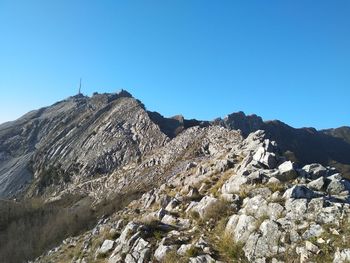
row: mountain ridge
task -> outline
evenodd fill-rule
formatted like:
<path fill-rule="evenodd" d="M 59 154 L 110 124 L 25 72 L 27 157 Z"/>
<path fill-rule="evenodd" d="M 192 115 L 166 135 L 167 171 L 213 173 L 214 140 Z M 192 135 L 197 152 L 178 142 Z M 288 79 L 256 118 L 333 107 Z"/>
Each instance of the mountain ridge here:
<path fill-rule="evenodd" d="M 261 117 L 240 112 L 210 121 L 188 120 L 181 115 L 167 118 L 156 112 L 149 112 L 142 102 L 132 97 L 130 93 L 124 91 L 114 94 L 94 94 L 91 98 L 80 94 L 41 109 L 30 112 L 14 122 L 0 125 L 0 261 L 9 263 L 34 262 L 41 263 L 58 262 L 86 263 L 91 262 L 118 263 L 231 262 L 287 262 L 291 258 L 300 258 L 300 262 L 345 262 L 350 249 L 346 241 L 350 236 L 350 180 L 346 179 L 350 153 L 346 127 L 332 130 L 318 131 L 313 128 L 296 129 L 280 121 L 263 121 Z"/>
<path fill-rule="evenodd" d="M 268 137 L 277 142 L 281 149 L 297 162 L 303 165 L 315 162 L 325 165 L 331 164 L 341 170 L 344 176 L 350 177 L 350 144 L 347 136 L 350 132 L 350 128 L 346 127 L 330 130 L 317 130 L 313 128 L 304 128 L 296 129 L 280 121 L 264 121 L 257 115 L 246 115 L 242 112 L 229 114 L 224 119 L 218 118 L 212 121 L 187 120 L 181 115 L 167 118 L 156 112 L 147 111 L 142 102 L 134 98 L 129 92 L 123 90 L 119 93 L 101 94 L 95 93 L 90 97 L 79 94 L 58 102 L 50 106 L 29 112 L 15 121 L 0 124 L 0 197 L 13 197 L 26 191 L 26 187 L 30 186 L 30 195 L 41 194 L 38 188 L 73 181 L 79 182 L 81 175 L 88 176 L 98 174 L 107 174 L 113 172 L 117 167 L 141 158 L 144 154 L 174 138 L 187 129 L 195 126 L 206 127 L 218 125 L 231 130 L 240 130 L 243 137 L 247 137 L 250 133 L 260 130 L 265 130 Z M 56 179 L 50 179 L 46 183 L 42 178 L 48 170 L 55 173 Z M 143 136 L 145 126 L 150 127 L 150 135 Z M 103 144 L 97 142 L 102 138 L 106 138 Z M 113 136 L 122 136 L 123 139 L 113 139 Z M 107 146 L 114 143 L 112 148 Z M 138 136 L 145 141 L 140 141 Z M 67 159 L 71 162 L 67 165 Z M 36 184 L 34 188 L 32 182 Z"/>

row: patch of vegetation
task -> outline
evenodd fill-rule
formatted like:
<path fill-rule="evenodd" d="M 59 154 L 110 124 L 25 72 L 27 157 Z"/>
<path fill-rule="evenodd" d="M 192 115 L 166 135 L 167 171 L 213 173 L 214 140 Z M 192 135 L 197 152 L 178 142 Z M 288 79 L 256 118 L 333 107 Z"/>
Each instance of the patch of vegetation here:
<path fill-rule="evenodd" d="M 217 224 L 216 228 L 214 230 L 213 234 L 211 235 L 212 243 L 214 247 L 217 252 L 219 258 L 225 262 L 231 262 L 236 263 L 240 262 L 244 263 L 249 262 L 246 258 L 243 249 L 243 244 L 239 242 L 235 242 L 231 236 L 225 232 L 225 227 L 227 222 L 227 218 L 222 218 Z"/>
<path fill-rule="evenodd" d="M 58 167 L 56 167 L 50 166 L 50 167 L 42 171 L 39 177 L 38 186 L 39 191 L 41 192 L 46 188 L 52 185 L 57 185 L 61 183 L 65 183 L 70 182 L 70 175 L 64 172 Z"/>
<path fill-rule="evenodd" d="M 230 177 L 233 176 L 232 171 L 227 171 L 224 173 L 222 173 L 218 180 L 210 190 L 210 194 L 211 193 L 216 197 L 218 197 L 220 192 L 220 190 L 226 181 L 229 180 Z"/>
<path fill-rule="evenodd" d="M 265 185 L 267 186 L 266 187 L 270 189 L 272 193 L 279 191 L 279 192 L 283 192 L 285 189 L 284 185 L 281 183 L 269 183 Z"/>
<path fill-rule="evenodd" d="M 318 246 L 321 252 L 317 255 L 313 255 L 310 259 L 314 262 L 321 263 L 326 262 L 333 262 L 334 253 L 336 252 L 337 248 L 342 249 L 349 247 L 350 231 L 350 223 L 347 217 L 340 222 L 339 227 L 331 224 L 322 226 L 325 230 L 321 236 L 319 237 L 326 241 L 329 240 L 329 242 L 325 242 L 321 244 L 317 243 L 317 238 L 313 238 L 309 240 L 309 241 Z M 339 235 L 332 233 L 332 229 L 339 229 Z"/>
<path fill-rule="evenodd" d="M 232 207 L 230 203 L 224 200 L 220 199 L 219 198 L 219 202 L 216 204 L 212 206 L 207 209 L 204 217 L 203 220 L 206 221 L 212 220 L 216 222 L 223 218 L 227 217 L 231 215 L 235 212 Z"/>
<path fill-rule="evenodd" d="M 176 250 L 171 250 L 173 251 L 168 252 L 162 262 L 163 263 L 186 263 L 188 262 L 188 258 L 187 257 L 178 255 Z"/>
<path fill-rule="evenodd" d="M 200 252 L 199 248 L 195 247 L 196 246 L 191 246 L 190 249 L 189 248 L 186 252 L 186 256 L 189 258 L 198 256 Z"/>
<path fill-rule="evenodd" d="M 141 195 L 141 193 L 129 193 L 131 194 L 118 195 L 93 207 L 89 198 L 78 196 L 67 196 L 58 201 L 50 203 L 45 203 L 39 199 L 32 199 L 21 202 L 5 201 L 0 201 L 0 262 L 13 263 L 28 261 L 35 258 L 44 252 L 58 245 L 61 241 L 70 236 L 78 235 L 93 227 L 102 216 L 106 215 L 110 215 L 114 212 L 124 207 L 132 200 Z"/>

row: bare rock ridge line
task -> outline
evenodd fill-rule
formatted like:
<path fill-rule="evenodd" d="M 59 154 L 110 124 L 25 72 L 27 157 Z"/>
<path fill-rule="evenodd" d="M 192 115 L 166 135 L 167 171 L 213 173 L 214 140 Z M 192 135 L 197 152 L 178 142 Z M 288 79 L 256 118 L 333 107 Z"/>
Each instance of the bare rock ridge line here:
<path fill-rule="evenodd" d="M 108 217 L 101 219 L 94 228 L 78 236 L 67 238 L 59 245 L 34 260 L 35 263 L 48 262 L 106 262 L 110 263 L 133 262 L 196 262 L 220 262 L 288 262 L 292 259 L 302 263 L 311 262 L 325 262 L 344 263 L 350 261 L 350 250 L 348 242 L 350 235 L 350 181 L 342 178 L 341 174 L 333 167 L 325 167 L 317 163 L 301 166 L 283 156 L 278 144 L 267 137 L 265 131 L 259 130 L 243 138 L 240 132 L 213 125 L 209 127 L 192 127 L 187 129 L 142 162 L 133 173 L 139 177 L 156 178 L 157 171 L 149 177 L 150 172 L 159 169 L 161 174 L 167 178 L 162 184 L 149 190 L 121 210 Z M 123 175 L 114 174 L 108 178 L 128 177 L 127 170 Z M 114 181 L 114 188 L 123 183 Z M 146 170 L 144 176 L 140 176 L 142 170 Z"/>
<path fill-rule="evenodd" d="M 67 186 L 92 185 L 98 178 L 118 172 L 119 169 L 128 165 L 142 164 L 150 156 L 186 131 L 199 126 L 198 132 L 205 128 L 217 126 L 230 130 L 240 130 L 243 137 L 247 137 L 250 133 L 260 130 L 264 130 L 268 138 L 276 141 L 282 152 L 301 165 L 317 162 L 322 164 L 336 166 L 345 176 L 349 176 L 350 168 L 350 157 L 349 128 L 340 128 L 335 130 L 317 131 L 311 128 L 295 129 L 279 121 L 265 122 L 259 117 L 255 115 L 247 116 L 242 112 L 230 114 L 226 118 L 210 121 L 186 120 L 183 116 L 179 115 L 172 118 L 166 118 L 156 112 L 147 111 L 143 104 L 126 91 L 115 94 L 95 94 L 90 98 L 80 94 L 56 103 L 49 107 L 30 112 L 17 120 L 0 125 L 0 197 L 13 197 L 43 195 L 51 196 L 67 189 Z M 179 163 L 167 160 L 169 165 L 175 166 Z"/>
<path fill-rule="evenodd" d="M 0 197 L 9 199 L 15 197 L 20 200 L 0 201 L 4 217 L 0 219 L 0 261 L 41 263 L 54 262 L 86 263 L 93 262 L 118 263 L 174 263 L 216 263 L 228 262 L 281 263 L 295 259 L 299 262 L 324 262 L 343 263 L 350 261 L 350 180 L 346 179 L 350 155 L 347 127 L 321 131 L 311 128 L 295 129 L 279 121 L 265 122 L 256 115 L 247 116 L 242 112 L 230 114 L 225 118 L 212 121 L 187 120 L 180 114 L 169 119 L 156 112 L 147 111 L 143 104 L 125 91 L 115 94 L 94 94 L 91 98 L 78 94 L 45 108 L 30 112 L 18 120 L 0 125 Z M 14 216 L 17 220 L 10 221 L 5 215 Z M 26 202 L 34 201 L 33 206 L 26 206 Z"/>

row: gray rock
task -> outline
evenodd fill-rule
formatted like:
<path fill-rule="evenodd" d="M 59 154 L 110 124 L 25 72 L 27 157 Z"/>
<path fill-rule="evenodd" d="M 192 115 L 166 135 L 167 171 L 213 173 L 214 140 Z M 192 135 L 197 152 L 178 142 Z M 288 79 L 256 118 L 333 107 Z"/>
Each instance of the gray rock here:
<path fill-rule="evenodd" d="M 330 207 L 325 207 L 317 213 L 315 221 L 320 224 L 332 224 L 339 225 L 339 219 L 341 215 L 341 212 L 339 208 L 335 206 L 328 206 Z"/>
<path fill-rule="evenodd" d="M 315 198 L 321 196 L 321 195 L 316 193 L 305 186 L 303 185 L 296 185 L 291 188 L 287 190 L 286 191 L 283 196 L 284 198 L 305 199 L 310 199 Z"/>
<path fill-rule="evenodd" d="M 249 237 L 251 233 L 255 231 L 256 227 L 256 223 L 257 221 L 254 217 L 245 215 L 246 214 L 241 214 L 243 215 L 234 215 L 230 217 L 228 222 L 226 226 L 225 232 L 230 235 L 232 235 L 233 239 L 237 242 L 240 242 L 245 243 Z"/>
<path fill-rule="evenodd" d="M 315 254 L 318 254 L 320 251 L 320 249 L 315 245 L 309 241 L 305 241 L 305 246 L 306 250 L 311 252 Z"/>
<path fill-rule="evenodd" d="M 166 256 L 169 252 L 176 248 L 175 246 L 171 245 L 163 245 L 163 242 L 161 242 L 161 243 L 157 248 L 154 253 L 154 255 L 155 259 L 161 262 Z"/>
<path fill-rule="evenodd" d="M 216 170 L 220 172 L 224 172 L 229 169 L 233 167 L 234 166 L 233 162 L 227 159 L 225 160 L 220 160 L 216 163 L 215 168 Z"/>
<path fill-rule="evenodd" d="M 262 183 L 265 177 L 261 172 L 257 171 L 256 171 L 247 175 L 239 174 L 233 175 L 228 181 L 227 180 L 220 191 L 224 194 L 236 194 L 240 192 L 242 185 L 251 185 L 259 183 Z"/>
<path fill-rule="evenodd" d="M 334 195 L 338 195 L 345 191 L 350 191 L 350 181 L 346 179 L 339 178 L 338 174 L 326 178 L 330 181 L 327 187 L 327 192 L 330 194 Z"/>
<path fill-rule="evenodd" d="M 175 198 L 174 197 L 166 207 L 165 210 L 172 212 L 176 210 L 176 209 L 180 203 L 181 202 L 177 199 Z"/>
<path fill-rule="evenodd" d="M 177 219 L 171 215 L 166 215 L 162 218 L 161 222 L 165 224 L 172 225 L 176 225 Z"/>
<path fill-rule="evenodd" d="M 100 255 L 100 254 L 103 255 L 109 252 L 113 249 L 115 242 L 112 240 L 105 240 L 99 249 L 98 248 L 97 254 Z"/>
<path fill-rule="evenodd" d="M 189 261 L 191 263 L 213 263 L 218 262 L 209 255 L 201 255 L 199 256 L 190 258 Z"/>
<path fill-rule="evenodd" d="M 177 251 L 177 255 L 178 254 L 182 256 L 186 255 L 186 253 L 194 246 L 191 244 L 182 244 Z"/>
<path fill-rule="evenodd" d="M 285 202 L 285 207 L 287 211 L 286 217 L 289 219 L 295 220 L 299 220 L 303 218 L 305 215 L 307 211 L 307 199 L 287 199 L 286 204 Z"/>
<path fill-rule="evenodd" d="M 196 167 L 197 165 L 197 163 L 195 162 L 191 162 L 189 163 L 188 163 L 185 169 L 187 171 L 191 169 Z"/>
<path fill-rule="evenodd" d="M 345 263 L 350 262 L 350 250 L 349 248 L 341 250 L 340 251 L 339 247 L 334 255 L 334 258 L 333 263 Z"/>
<path fill-rule="evenodd" d="M 151 254 L 150 243 L 141 238 L 138 238 L 135 242 L 132 248 L 131 247 L 131 251 L 125 258 L 125 263 L 144 263 L 149 262 Z"/>
<path fill-rule="evenodd" d="M 237 174 L 239 175 L 235 175 L 231 176 L 229 180 L 225 182 L 225 183 L 222 187 L 221 192 L 224 194 L 235 194 L 240 192 L 240 187 L 248 182 L 248 180 L 246 176 Z"/>
<path fill-rule="evenodd" d="M 324 232 L 323 227 L 318 224 L 312 224 L 308 230 L 304 232 L 302 236 L 304 240 L 305 239 L 308 239 L 314 237 L 318 237 Z"/>
<path fill-rule="evenodd" d="M 298 174 L 296 170 L 295 164 L 290 161 L 285 161 L 285 162 L 278 166 L 279 174 L 276 175 L 277 179 L 278 179 L 282 182 L 290 181 L 293 180 L 298 177 Z"/>
<path fill-rule="evenodd" d="M 320 177 L 317 179 L 312 181 L 307 184 L 308 188 L 318 191 L 320 191 L 324 188 L 325 184 L 325 180 L 324 177 Z"/>
<path fill-rule="evenodd" d="M 261 235 L 254 233 L 250 235 L 243 249 L 248 260 L 251 261 L 256 258 L 272 257 L 276 255 L 282 251 L 280 240 L 282 234 L 276 222 L 269 220 L 265 220 L 261 225 L 259 229 L 261 233 Z"/>
<path fill-rule="evenodd" d="M 253 158 L 256 162 L 257 161 L 266 166 L 270 169 L 274 169 L 276 166 L 278 161 L 275 153 L 267 152 L 265 148 L 264 147 L 260 147 L 254 155 Z"/>
<path fill-rule="evenodd" d="M 156 215 L 157 219 L 161 220 L 168 212 L 163 208 L 160 208 L 157 213 Z"/>
<path fill-rule="evenodd" d="M 260 195 L 258 195 L 251 198 L 247 198 L 244 200 L 243 207 L 244 207 L 242 212 L 243 212 L 247 215 L 251 215 L 255 217 L 255 218 L 259 218 L 263 216 L 267 215 L 268 208 L 268 204 L 266 200 Z"/>
<path fill-rule="evenodd" d="M 206 196 L 202 198 L 201 201 L 196 204 L 191 210 L 198 212 L 199 216 L 203 219 L 207 216 L 209 211 L 219 203 L 219 200 L 216 198 L 208 196 Z"/>
<path fill-rule="evenodd" d="M 320 164 L 318 164 L 314 163 L 314 164 L 305 165 L 302 169 L 308 173 L 309 178 L 314 179 L 312 180 L 319 178 L 319 177 L 323 177 L 327 176 L 327 169 Z"/>

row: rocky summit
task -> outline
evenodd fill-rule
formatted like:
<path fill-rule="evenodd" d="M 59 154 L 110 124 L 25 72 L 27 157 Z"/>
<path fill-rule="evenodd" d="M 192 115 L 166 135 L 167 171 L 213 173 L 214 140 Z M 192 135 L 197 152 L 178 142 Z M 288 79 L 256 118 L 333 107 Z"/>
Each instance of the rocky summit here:
<path fill-rule="evenodd" d="M 147 111 L 144 105 L 125 91 L 115 94 L 95 94 L 91 97 L 76 95 L 46 108 L 30 112 L 17 120 L 0 125 L 0 195 L 4 200 L 0 202 L 0 262 L 70 262 L 75 263 L 106 262 L 110 263 L 177 262 L 346 262 L 350 262 L 350 183 L 349 179 L 350 150 L 349 127 L 320 131 L 311 128 L 295 129 L 279 121 L 265 122 L 257 115 L 247 116 L 241 112 L 211 121 L 186 120 L 182 115 L 167 118 L 156 112 Z"/>

